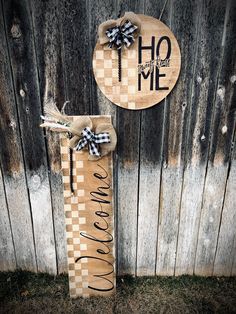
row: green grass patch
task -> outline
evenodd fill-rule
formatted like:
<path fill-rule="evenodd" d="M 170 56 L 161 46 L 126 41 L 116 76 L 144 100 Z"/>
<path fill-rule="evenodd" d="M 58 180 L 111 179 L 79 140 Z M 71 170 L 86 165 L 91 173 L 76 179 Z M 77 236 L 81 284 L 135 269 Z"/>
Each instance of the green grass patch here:
<path fill-rule="evenodd" d="M 75 313 L 146 313 L 236 313 L 236 278 L 225 278 L 189 276 L 171 277 L 142 277 L 136 278 L 129 276 L 121 277 L 117 279 L 117 291 L 114 296 L 106 298 L 99 297 L 94 297 L 87 299 L 78 298 L 77 300 L 70 300 L 68 292 L 68 280 L 67 275 L 53 276 L 46 274 L 38 274 L 22 271 L 15 272 L 6 272 L 0 273 L 0 313 Z"/>

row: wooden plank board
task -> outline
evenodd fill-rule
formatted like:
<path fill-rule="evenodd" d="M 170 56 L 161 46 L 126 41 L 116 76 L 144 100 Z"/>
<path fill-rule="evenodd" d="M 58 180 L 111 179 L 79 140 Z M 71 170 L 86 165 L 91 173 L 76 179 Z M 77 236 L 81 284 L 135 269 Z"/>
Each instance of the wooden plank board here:
<path fill-rule="evenodd" d="M 181 205 L 180 221 L 175 273 L 176 275 L 185 274 L 193 274 L 198 234 L 200 216 L 205 178 L 208 152 L 210 137 L 210 130 L 213 108 L 213 102 L 217 86 L 217 78 L 219 73 L 221 56 L 221 46 L 223 31 L 225 11 L 225 2 L 208 2 L 200 4 L 202 9 L 199 13 L 199 35 L 197 39 L 196 58 L 196 69 L 194 75 L 190 118 L 189 123 L 186 161 L 187 165 L 184 174 L 184 178 Z M 214 37 L 214 41 L 211 40 L 211 44 L 208 42 Z"/>
<path fill-rule="evenodd" d="M 197 19 L 199 12 L 197 1 L 188 1 L 188 4 L 184 1 L 174 1 L 170 8 L 171 15 L 170 18 L 170 27 L 179 42 L 182 59 L 182 65 L 179 79 L 175 88 L 166 101 L 166 108 L 164 121 L 165 129 L 163 152 L 164 159 L 162 169 L 159 211 L 158 238 L 157 248 L 156 275 L 174 275 L 179 218 L 179 212 L 181 204 L 182 178 L 184 163 L 184 151 L 186 143 L 186 127 L 190 109 L 191 97 L 191 86 L 194 72 L 195 52 L 195 44 L 198 30 L 197 27 Z M 189 45 L 189 38 L 192 38 L 192 43 Z"/>
<path fill-rule="evenodd" d="M 65 101 L 65 93 L 62 56 L 62 42 L 60 29 L 61 25 L 59 0 L 51 0 L 49 1 L 35 1 L 31 2 L 31 8 L 33 24 L 35 46 L 39 78 L 40 96 L 44 106 L 51 101 L 56 103 L 60 110 Z M 47 144 L 47 152 L 50 169 L 49 174 L 53 212 L 53 218 L 55 233 L 55 239 L 57 262 L 58 273 L 62 273 L 67 271 L 66 246 L 64 223 L 63 188 L 61 173 L 60 148 L 58 133 L 52 132 L 46 132 Z"/>
<path fill-rule="evenodd" d="M 236 146 L 234 141 L 234 153 L 233 153 L 229 176 L 228 175 L 227 182 L 224 203 L 221 222 L 220 226 L 219 235 L 216 254 L 214 262 L 214 266 L 213 275 L 218 276 L 235 276 L 236 274 L 235 260 L 236 250 L 236 210 L 235 212 L 236 204 L 235 192 L 236 188 Z"/>
<path fill-rule="evenodd" d="M 0 269 L 1 271 L 5 271 L 14 270 L 16 267 L 16 262 L 14 246 L 13 241 L 12 233 L 9 216 L 5 191 L 1 168 L 0 171 L 0 209 L 1 207 L 0 224 L 1 228 L 0 229 Z"/>
<path fill-rule="evenodd" d="M 61 152 L 64 188 L 64 202 L 68 259 L 68 267 L 70 294 L 72 298 L 81 296 L 86 297 L 94 295 L 108 296 L 115 292 L 115 269 L 114 265 L 115 261 L 115 252 L 113 247 L 114 231 L 112 192 L 112 153 L 106 156 L 97 161 L 88 161 L 88 150 L 77 151 L 73 153 L 73 183 L 74 193 L 72 194 L 70 188 L 70 168 L 68 139 L 62 136 L 61 143 Z M 102 123 L 111 123 L 111 116 L 90 116 L 94 127 Z M 76 121 L 76 115 L 72 118 Z"/>
<path fill-rule="evenodd" d="M 14 241 L 16 260 L 14 262 L 14 256 L 11 262 L 6 259 L 4 263 L 8 263 L 8 267 L 13 268 L 15 263 L 20 269 L 35 271 L 37 270 L 35 255 L 34 241 L 33 236 L 31 214 L 26 182 L 25 175 L 24 161 L 22 155 L 21 136 L 20 136 L 18 119 L 16 109 L 15 96 L 13 86 L 11 69 L 8 51 L 8 44 L 5 36 L 9 31 L 4 22 L 3 12 L 1 9 L 0 20 L 0 57 L 1 61 L 0 66 L 0 136 L 1 140 L 0 151 L 0 159 L 2 174 L 4 178 L 5 191 L 13 237 Z M 3 214 L 2 219 L 7 220 L 6 207 Z M 9 252 L 12 251 L 12 245 L 9 241 Z"/>
<path fill-rule="evenodd" d="M 40 115 L 42 112 L 40 101 L 38 77 L 33 34 L 32 23 L 28 1 L 15 2 L 4 1 L 3 4 L 4 13 L 6 21 L 6 25 L 14 86 L 20 125 L 26 173 L 27 183 L 28 188 L 33 221 L 35 245 L 38 269 L 40 271 L 44 271 L 55 274 L 57 272 L 53 222 L 47 160 L 45 143 L 43 131 L 38 127 L 40 123 Z"/>
<path fill-rule="evenodd" d="M 138 222 L 137 257 L 137 275 L 141 276 L 146 275 L 154 275 L 155 273 L 158 220 L 160 184 L 162 157 L 162 153 L 164 126 L 164 120 L 165 100 L 156 106 L 147 110 L 142 111 L 141 118 L 140 156 L 139 191 Z M 165 0 L 156 2 L 151 0 L 145 2 L 145 14 L 159 18 L 159 17 L 164 6 Z M 168 25 L 168 18 L 170 5 L 168 4 L 162 17 L 162 21 Z"/>
<path fill-rule="evenodd" d="M 235 118 L 232 114 L 232 105 L 235 100 L 233 97 L 234 90 L 230 78 L 234 75 L 236 67 L 235 56 L 236 51 L 234 43 L 236 39 L 236 20 L 235 22 L 236 7 L 233 2 L 228 1 L 226 11 L 222 43 L 223 49 L 223 56 L 221 70 L 219 75 L 218 84 L 215 101 L 214 116 L 212 126 L 212 138 L 204 189 L 200 224 L 198 238 L 195 266 L 195 273 L 198 275 L 203 275 L 207 276 L 212 275 L 217 243 L 218 235 L 227 180 L 231 151 L 231 143 L 233 139 L 235 123 Z"/>
<path fill-rule="evenodd" d="M 139 150 L 140 128 L 140 111 L 135 112 L 121 108 L 119 108 L 117 112 L 117 133 L 118 137 L 117 156 L 117 199 L 117 244 L 118 242 L 117 254 L 118 258 L 117 263 L 117 270 L 119 275 L 126 274 L 136 275 L 137 236 L 137 223 L 138 201 L 139 169 Z M 136 1 L 117 1 L 117 12 L 120 12 L 122 16 L 125 11 L 133 11 L 137 13 L 144 13 L 144 8 L 142 2 Z"/>
<path fill-rule="evenodd" d="M 86 115 L 91 113 L 90 83 L 92 72 L 90 65 L 90 51 L 92 49 L 89 36 L 89 27 L 90 13 L 88 9 L 88 1 L 82 0 L 83 1 L 71 0 L 63 0 L 58 3 L 61 14 L 61 26 L 60 30 L 62 35 L 62 50 L 66 97 L 66 100 L 71 102 L 66 106 L 66 113 L 71 115 L 82 114 Z"/>

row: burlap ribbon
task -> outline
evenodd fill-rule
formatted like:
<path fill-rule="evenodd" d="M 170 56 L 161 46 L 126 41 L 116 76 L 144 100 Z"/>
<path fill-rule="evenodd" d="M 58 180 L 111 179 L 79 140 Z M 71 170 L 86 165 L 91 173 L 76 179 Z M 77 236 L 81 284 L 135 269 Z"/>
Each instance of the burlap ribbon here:
<path fill-rule="evenodd" d="M 88 157 L 89 160 L 97 160 L 115 150 L 117 139 L 116 133 L 114 128 L 111 123 L 102 123 L 95 127 L 94 127 L 91 119 L 87 116 L 81 116 L 77 117 L 73 122 L 71 117 L 61 113 L 56 106 L 56 105 L 51 103 L 45 106 L 45 110 L 46 116 L 41 116 L 44 121 L 40 126 L 51 130 L 56 132 L 70 134 L 69 147 L 72 149 L 76 149 L 81 141 L 84 137 L 84 129 L 90 129 L 97 139 L 102 137 L 104 134 L 109 135 L 109 141 L 101 141 L 100 144 L 98 139 L 97 142 L 97 149 L 96 154 L 89 154 Z M 90 147 L 92 145 L 84 145 L 83 149 L 89 149 L 89 152 L 91 152 Z"/>

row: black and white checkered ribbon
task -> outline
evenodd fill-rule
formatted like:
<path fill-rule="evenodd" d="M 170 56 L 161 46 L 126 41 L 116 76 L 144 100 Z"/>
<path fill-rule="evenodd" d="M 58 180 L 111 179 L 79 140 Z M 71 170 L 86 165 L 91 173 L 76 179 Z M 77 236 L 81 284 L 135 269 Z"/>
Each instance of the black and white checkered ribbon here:
<path fill-rule="evenodd" d="M 123 45 L 127 45 L 125 46 L 128 47 L 134 42 L 134 38 L 133 34 L 136 29 L 138 28 L 137 26 L 132 24 L 131 22 L 127 20 L 122 26 L 117 26 L 110 28 L 106 31 L 106 35 L 108 36 L 109 40 L 109 47 L 112 48 L 114 44 L 115 45 L 117 49 L 121 49 Z"/>
<path fill-rule="evenodd" d="M 87 127 L 83 129 L 82 133 L 83 137 L 79 140 L 78 144 L 75 148 L 76 151 L 82 150 L 87 144 L 88 146 L 90 155 L 93 155 L 100 156 L 99 148 L 99 144 L 106 143 L 110 143 L 110 138 L 108 133 L 103 133 L 95 134 L 94 131 L 93 133 L 89 127 Z"/>

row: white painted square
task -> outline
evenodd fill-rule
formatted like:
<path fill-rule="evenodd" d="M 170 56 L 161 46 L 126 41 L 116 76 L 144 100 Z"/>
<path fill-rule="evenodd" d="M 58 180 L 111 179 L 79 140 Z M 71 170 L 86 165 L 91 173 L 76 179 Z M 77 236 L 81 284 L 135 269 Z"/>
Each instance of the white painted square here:
<path fill-rule="evenodd" d="M 68 271 L 69 275 L 70 276 L 75 276 L 75 270 L 70 270 Z"/>
<path fill-rule="evenodd" d="M 103 78 L 104 76 L 104 69 L 97 69 L 96 72 L 98 78 Z"/>
<path fill-rule="evenodd" d="M 72 172 L 73 176 L 77 175 L 76 174 L 76 169 L 74 168 L 73 167 Z"/>
<path fill-rule="evenodd" d="M 71 232 L 66 232 L 66 237 L 69 238 L 73 238 L 73 233 Z"/>
<path fill-rule="evenodd" d="M 72 289 L 76 288 L 76 283 L 74 282 L 69 282 L 70 289 Z"/>
<path fill-rule="evenodd" d="M 76 168 L 83 168 L 84 164 L 83 166 L 83 161 L 76 161 Z"/>
<path fill-rule="evenodd" d="M 118 59 L 118 55 L 117 50 L 112 50 L 112 51 L 111 55 L 112 59 Z"/>
<path fill-rule="evenodd" d="M 69 166 L 69 162 L 67 161 L 62 161 L 61 164 L 62 168 L 68 168 Z"/>
<path fill-rule="evenodd" d="M 128 95 L 120 95 L 120 102 L 126 103 L 128 100 Z"/>
<path fill-rule="evenodd" d="M 112 78 L 105 78 L 104 81 L 105 82 L 105 86 L 112 86 Z"/>
<path fill-rule="evenodd" d="M 88 263 L 88 259 L 87 258 L 83 258 L 81 261 L 81 263 L 86 264 L 84 263 Z"/>
<path fill-rule="evenodd" d="M 80 203 L 79 205 L 78 203 L 78 210 L 85 210 L 85 204 L 84 203 Z"/>
<path fill-rule="evenodd" d="M 65 211 L 70 211 L 71 209 L 71 205 L 69 204 L 65 204 L 64 207 Z"/>
<path fill-rule="evenodd" d="M 73 204 L 77 204 L 78 202 L 78 197 L 72 196 L 71 199 L 71 203 Z"/>
<path fill-rule="evenodd" d="M 64 197 L 70 197 L 71 195 L 71 191 L 68 190 L 64 190 L 63 195 L 64 193 Z"/>
<path fill-rule="evenodd" d="M 74 238 L 73 240 L 73 244 L 80 244 L 80 238 Z"/>
<path fill-rule="evenodd" d="M 79 231 L 79 225 L 72 225 L 72 230 L 75 231 Z"/>
<path fill-rule="evenodd" d="M 61 153 L 63 154 L 67 154 L 68 152 L 68 147 L 66 146 L 61 146 Z"/>
<path fill-rule="evenodd" d="M 71 225 L 72 223 L 72 218 L 65 218 L 65 221 L 66 225 Z"/>
<path fill-rule="evenodd" d="M 73 257 L 68 257 L 68 264 L 74 264 L 74 262 L 75 262 Z"/>
<path fill-rule="evenodd" d="M 78 175 L 77 177 L 77 181 L 80 182 L 84 182 L 84 175 Z"/>
<path fill-rule="evenodd" d="M 74 257 L 78 258 L 78 257 L 82 256 L 81 255 L 80 251 L 74 251 Z"/>
<path fill-rule="evenodd" d="M 135 109 L 135 103 L 133 102 L 128 102 L 128 108 L 131 109 Z"/>
<path fill-rule="evenodd" d="M 88 274 L 88 270 L 86 269 L 82 269 L 81 274 L 82 272 L 82 276 L 87 276 Z"/>
<path fill-rule="evenodd" d="M 116 69 L 112 69 L 112 77 L 114 78 L 118 78 L 118 69 L 114 68 Z"/>
<path fill-rule="evenodd" d="M 136 70 L 134 69 L 129 69 L 128 72 L 128 77 L 135 77 L 136 73 Z"/>
<path fill-rule="evenodd" d="M 80 219 L 79 217 L 79 224 L 86 224 L 86 218 L 85 217 L 81 217 Z"/>
<path fill-rule="evenodd" d="M 136 89 L 135 86 L 131 86 L 133 85 L 129 86 L 128 87 L 128 93 L 131 94 L 135 94 L 136 93 Z"/>
<path fill-rule="evenodd" d="M 80 244 L 80 250 L 87 250 L 87 244 Z"/>
<path fill-rule="evenodd" d="M 124 68 L 124 69 L 128 67 L 128 62 L 127 61 L 129 60 L 125 59 L 122 59 L 122 68 Z"/>
<path fill-rule="evenodd" d="M 128 84 L 128 78 L 126 77 L 122 77 L 122 84 L 123 86 L 127 86 Z"/>
<path fill-rule="evenodd" d="M 79 215 L 78 211 L 72 211 L 72 218 L 78 217 Z"/>
<path fill-rule="evenodd" d="M 63 183 L 69 183 L 70 181 L 70 177 L 68 176 L 63 176 Z"/>
<path fill-rule="evenodd" d="M 74 250 L 74 246 L 72 245 L 67 245 L 67 251 L 73 251 Z"/>
<path fill-rule="evenodd" d="M 80 197 L 84 196 L 85 192 L 85 191 L 81 189 L 80 191 L 79 189 L 77 193 L 78 195 Z"/>
<path fill-rule="evenodd" d="M 104 59 L 104 67 L 105 69 L 112 68 L 112 60 L 110 60 L 106 59 L 105 61 Z"/>
<path fill-rule="evenodd" d="M 97 50 L 96 53 L 96 59 L 104 59 L 104 51 L 102 50 Z"/>
<path fill-rule="evenodd" d="M 76 288 L 76 294 L 81 295 L 82 293 L 82 288 Z"/>
<path fill-rule="evenodd" d="M 128 58 L 130 59 L 134 59 L 136 56 L 136 51 L 131 49 L 132 50 L 128 49 Z"/>

